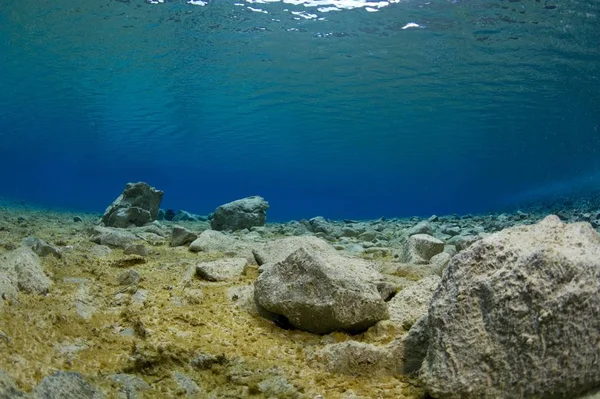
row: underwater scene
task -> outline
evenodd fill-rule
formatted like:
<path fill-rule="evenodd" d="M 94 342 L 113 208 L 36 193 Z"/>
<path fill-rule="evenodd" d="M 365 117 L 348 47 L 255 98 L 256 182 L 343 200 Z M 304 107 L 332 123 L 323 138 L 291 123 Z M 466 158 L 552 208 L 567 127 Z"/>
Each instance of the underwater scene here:
<path fill-rule="evenodd" d="M 600 0 L 0 0 L 0 398 L 200 398 L 389 399 L 600 398 Z"/>

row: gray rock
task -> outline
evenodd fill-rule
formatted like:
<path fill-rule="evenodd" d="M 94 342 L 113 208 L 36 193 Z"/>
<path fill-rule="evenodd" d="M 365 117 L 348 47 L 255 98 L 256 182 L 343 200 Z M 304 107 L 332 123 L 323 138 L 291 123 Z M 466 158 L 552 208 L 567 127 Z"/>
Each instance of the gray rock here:
<path fill-rule="evenodd" d="M 392 298 L 388 303 L 389 318 L 400 325 L 407 330 L 421 317 L 427 313 L 431 299 L 441 279 L 436 274 L 425 278 L 410 286 L 403 289 Z"/>
<path fill-rule="evenodd" d="M 30 395 L 32 399 L 84 399 L 101 398 L 105 396 L 101 392 L 86 380 L 81 374 L 74 372 L 69 372 L 59 371 L 52 375 L 45 377 L 39 385 L 34 389 Z"/>
<path fill-rule="evenodd" d="M 419 371 L 426 356 L 430 340 L 428 320 L 428 315 L 426 313 L 413 324 L 403 341 L 404 345 L 404 353 L 402 354 L 403 362 L 403 374 L 409 374 L 414 373 Z"/>
<path fill-rule="evenodd" d="M 203 353 L 198 353 L 190 363 L 192 367 L 198 370 L 206 370 L 210 369 L 214 365 L 221 365 L 226 363 L 226 359 L 224 355 L 216 356 L 211 354 Z"/>
<path fill-rule="evenodd" d="M 377 232 L 373 230 L 367 230 L 358 236 L 359 239 L 363 241 L 374 241 L 377 236 Z"/>
<path fill-rule="evenodd" d="M 148 256 L 149 252 L 148 248 L 145 245 L 141 244 L 132 244 L 134 245 L 130 245 L 124 249 L 124 255 L 138 255 L 144 257 Z"/>
<path fill-rule="evenodd" d="M 183 246 L 191 243 L 198 238 L 197 234 L 183 227 L 179 226 L 174 226 L 172 230 L 170 243 L 171 247 Z"/>
<path fill-rule="evenodd" d="M 253 249 L 253 253 L 256 260 L 259 265 L 270 263 L 275 263 L 283 261 L 292 253 L 301 248 L 307 248 L 311 253 L 328 254 L 337 254 L 335 248 L 322 239 L 312 236 L 298 236 L 296 237 L 291 237 L 270 241 Z"/>
<path fill-rule="evenodd" d="M 222 259 L 210 262 L 202 262 L 197 265 L 197 273 L 200 278 L 209 281 L 224 281 L 233 279 L 243 274 L 245 268 L 248 263 L 247 259 L 243 258 L 228 258 L 226 259 Z"/>
<path fill-rule="evenodd" d="M 197 383 L 193 379 L 187 375 L 180 372 L 174 371 L 172 374 L 173 378 L 185 393 L 189 397 L 197 397 L 201 390 Z"/>
<path fill-rule="evenodd" d="M 93 257 L 98 258 L 103 258 L 109 255 L 112 251 L 108 246 L 104 245 L 95 245 L 90 248 L 89 252 Z"/>
<path fill-rule="evenodd" d="M 308 359 L 324 364 L 327 372 L 349 375 L 375 376 L 392 375 L 402 374 L 402 361 L 403 347 L 401 341 L 395 341 L 386 346 L 377 346 L 372 344 L 353 341 L 344 342 L 326 345 Z"/>
<path fill-rule="evenodd" d="M 556 216 L 549 216 L 536 225 L 514 227 L 492 235 L 472 245 L 452 259 L 429 307 L 430 342 L 422 370 L 422 376 L 431 395 L 438 398 L 464 398 L 574 397 L 600 385 L 600 368 L 593 366 L 600 356 L 600 294 L 600 237 L 588 223 L 563 224 Z"/>
<path fill-rule="evenodd" d="M 457 235 L 448 240 L 446 244 L 455 246 L 458 251 L 462 251 L 480 239 L 479 237 L 472 235 Z"/>
<path fill-rule="evenodd" d="M 96 226 L 92 229 L 90 240 L 95 243 L 115 247 L 125 248 L 134 243 L 137 239 L 136 235 L 126 230 L 122 229 L 100 226 Z"/>
<path fill-rule="evenodd" d="M 416 234 L 423 234 L 432 235 L 433 233 L 433 229 L 431 225 L 428 221 L 422 221 L 405 231 L 404 234 L 409 237 Z"/>
<path fill-rule="evenodd" d="M 423 264 L 428 263 L 431 258 L 444 251 L 444 242 L 436 238 L 426 234 L 414 234 L 408 238 L 408 262 L 415 264 Z"/>
<path fill-rule="evenodd" d="M 122 395 L 120 396 L 126 399 L 136 399 L 140 397 L 137 391 L 147 391 L 151 389 L 151 386 L 142 379 L 136 376 L 131 374 L 120 373 L 110 376 L 110 379 L 119 386 L 119 390 Z"/>
<path fill-rule="evenodd" d="M 42 257 L 49 256 L 47 255 L 52 255 L 60 259 L 62 255 L 58 249 L 48 244 L 44 241 L 38 238 L 34 237 L 28 237 L 23 240 L 23 245 L 29 247 L 38 255 Z"/>
<path fill-rule="evenodd" d="M 123 192 L 106 210 L 102 218 L 102 222 L 107 226 L 125 228 L 131 226 L 141 226 L 157 219 L 159 207 L 164 193 L 154 188 L 143 182 L 136 183 L 128 183 Z"/>
<path fill-rule="evenodd" d="M 199 219 L 194 215 L 188 212 L 183 210 L 179 210 L 175 216 L 173 217 L 172 221 L 176 222 L 185 221 L 198 221 Z"/>
<path fill-rule="evenodd" d="M 446 252 L 442 252 L 434 256 L 430 259 L 429 263 L 436 268 L 437 273 L 440 277 L 443 273 L 443 272 L 449 263 L 452 257 L 451 253 Z"/>
<path fill-rule="evenodd" d="M 266 212 L 269 208 L 269 203 L 259 196 L 252 196 L 225 204 L 220 206 L 213 212 L 211 220 L 211 228 L 218 231 L 227 230 L 241 230 L 245 228 L 250 228 L 254 226 L 263 226 L 266 222 Z"/>
<path fill-rule="evenodd" d="M 38 255 L 31 249 L 27 247 L 21 247 L 0 257 L 0 274 L 4 274 L 5 277 L 3 285 L 6 285 L 5 289 L 10 290 L 10 286 L 17 287 L 21 291 L 28 293 L 41 294 L 46 294 L 52 285 L 52 281 L 44 274 Z"/>
<path fill-rule="evenodd" d="M 255 299 L 260 308 L 275 315 L 283 316 L 296 328 L 314 333 L 323 334 L 338 330 L 353 332 L 362 331 L 388 316 L 387 307 L 381 292 L 385 286 L 381 275 L 361 262 L 335 255 L 310 253 L 306 248 L 300 248 L 283 261 L 276 264 L 262 273 L 255 282 Z"/>
<path fill-rule="evenodd" d="M 0 369 L 0 399 L 7 399 L 20 398 L 24 397 L 24 393 L 19 390 L 14 380 L 4 371 Z"/>
<path fill-rule="evenodd" d="M 119 285 L 135 285 L 139 283 L 141 278 L 140 273 L 133 269 L 130 269 L 125 271 L 119 275 L 117 280 L 118 280 Z"/>
<path fill-rule="evenodd" d="M 236 238 L 229 236 L 217 231 L 211 230 L 205 230 L 189 246 L 189 250 L 193 252 L 222 253 L 231 256 L 244 257 L 252 264 L 256 263 L 252 250 L 249 244 Z"/>

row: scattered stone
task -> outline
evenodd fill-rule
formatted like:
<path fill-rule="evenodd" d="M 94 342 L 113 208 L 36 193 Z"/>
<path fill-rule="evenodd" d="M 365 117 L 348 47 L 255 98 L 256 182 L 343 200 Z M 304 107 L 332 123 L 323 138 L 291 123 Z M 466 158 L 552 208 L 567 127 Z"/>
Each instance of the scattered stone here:
<path fill-rule="evenodd" d="M 107 209 L 101 221 L 107 226 L 126 228 L 132 226 L 142 226 L 157 219 L 159 207 L 164 193 L 154 188 L 143 182 L 136 183 L 128 183 L 123 192 Z"/>
<path fill-rule="evenodd" d="M 10 287 L 18 287 L 19 290 L 27 293 L 42 294 L 46 294 L 52 285 L 52 281 L 44 274 L 39 257 L 33 250 L 27 247 L 21 247 L 4 255 L 0 256 L 0 274 L 4 274 L 6 278 L 0 281 L 7 291 L 12 294 Z"/>
<path fill-rule="evenodd" d="M 419 371 L 426 356 L 429 344 L 429 332 L 428 315 L 424 313 L 412 326 L 404 339 L 404 353 L 401 355 L 404 361 L 403 366 L 403 374 L 411 374 Z"/>
<path fill-rule="evenodd" d="M 125 271 L 118 276 L 118 281 L 119 285 L 137 285 L 140 281 L 141 278 L 140 273 L 133 269 L 128 269 L 130 270 Z"/>
<path fill-rule="evenodd" d="M 212 230 L 205 230 L 189 246 L 189 250 L 193 252 L 221 253 L 225 255 L 232 256 L 243 257 L 247 259 L 251 264 L 255 264 L 256 260 L 249 244 L 220 232 Z"/>
<path fill-rule="evenodd" d="M 192 367 L 198 370 L 206 370 L 210 369 L 214 365 L 222 365 L 226 363 L 226 359 L 224 355 L 215 356 L 215 355 L 204 353 L 198 353 L 190 363 Z"/>
<path fill-rule="evenodd" d="M 5 399 L 22 398 L 25 396 L 23 392 L 19 390 L 17 385 L 13 378 L 8 374 L 4 371 L 0 369 L 0 398 Z"/>
<path fill-rule="evenodd" d="M 29 247 L 38 255 L 42 257 L 49 256 L 47 255 L 52 255 L 59 259 L 62 258 L 62 255 L 58 249 L 48 244 L 44 241 L 35 237 L 30 236 L 23 240 L 23 245 Z"/>
<path fill-rule="evenodd" d="M 598 367 L 592 367 L 600 356 L 600 347 L 596 344 L 600 339 L 600 279 L 600 237 L 588 223 L 563 224 L 557 216 L 549 216 L 537 224 L 510 228 L 479 241 L 454 257 L 448 266 L 429 308 L 430 343 L 421 372 L 429 392 L 436 398 L 479 397 L 575 397 L 600 385 L 600 373 Z"/>
<path fill-rule="evenodd" d="M 194 215 L 188 212 L 183 210 L 179 210 L 177 213 L 171 220 L 175 222 L 186 221 L 198 221 L 198 218 Z"/>
<path fill-rule="evenodd" d="M 144 257 L 148 256 L 149 252 L 148 248 L 145 245 L 141 244 L 135 244 L 127 246 L 124 250 L 124 255 L 136 255 Z"/>
<path fill-rule="evenodd" d="M 174 226 L 172 230 L 170 246 L 173 247 L 188 245 L 198 238 L 198 235 L 183 227 L 179 226 Z"/>
<path fill-rule="evenodd" d="M 172 374 L 173 378 L 188 397 L 197 397 L 201 390 L 197 383 L 193 379 L 186 375 L 175 370 Z"/>
<path fill-rule="evenodd" d="M 341 234 L 335 226 L 327 221 L 324 217 L 320 216 L 313 218 L 308 221 L 308 226 L 310 230 L 314 233 L 323 233 L 327 237 L 331 237 L 338 236 Z"/>
<path fill-rule="evenodd" d="M 428 221 L 422 221 L 405 231 L 404 234 L 405 235 L 409 237 L 413 235 L 420 234 L 432 235 L 433 233 L 433 229 L 431 225 Z"/>
<path fill-rule="evenodd" d="M 435 267 L 436 271 L 436 272 L 440 277 L 443 273 L 443 272 L 449 263 L 452 257 L 451 253 L 446 252 L 442 252 L 432 257 L 429 262 L 431 265 Z"/>
<path fill-rule="evenodd" d="M 436 275 L 431 275 L 403 289 L 394 296 L 388 303 L 388 308 L 390 319 L 398 324 L 407 330 L 421 317 L 426 314 L 432 297 L 441 279 Z"/>
<path fill-rule="evenodd" d="M 136 399 L 140 397 L 138 391 L 146 391 L 151 389 L 151 386 L 142 379 L 136 376 L 131 374 L 120 373 L 110 376 L 110 379 L 120 387 L 120 393 L 122 393 L 126 399 Z"/>
<path fill-rule="evenodd" d="M 111 266 L 121 268 L 130 267 L 135 265 L 142 264 L 146 263 L 146 259 L 143 257 L 139 255 L 127 255 L 127 256 L 115 260 L 111 262 Z"/>
<path fill-rule="evenodd" d="M 426 234 L 413 234 L 408 239 L 408 262 L 415 264 L 426 264 L 434 256 L 444 251 L 444 242 L 436 238 Z"/>
<path fill-rule="evenodd" d="M 147 301 L 148 299 L 148 290 L 140 289 L 139 288 L 131 298 L 132 304 L 139 307 L 143 307 Z"/>
<path fill-rule="evenodd" d="M 109 255 L 112 251 L 108 246 L 102 245 L 95 245 L 90 248 L 89 253 L 94 257 L 99 258 L 103 258 Z"/>
<path fill-rule="evenodd" d="M 377 236 L 377 232 L 373 230 L 368 230 L 359 235 L 358 238 L 363 241 L 367 241 L 369 242 L 375 240 Z"/>
<path fill-rule="evenodd" d="M 220 206 L 212 213 L 211 224 L 212 229 L 220 231 L 225 230 L 241 230 L 245 228 L 250 228 L 254 226 L 263 226 L 266 222 L 266 212 L 269 208 L 269 203 L 259 196 L 250 197 L 234 201 Z"/>
<path fill-rule="evenodd" d="M 457 235 L 448 240 L 446 244 L 455 246 L 456 250 L 460 252 L 464 250 L 480 239 L 479 237 L 471 235 Z"/>
<path fill-rule="evenodd" d="M 116 247 L 125 248 L 132 244 L 137 240 L 136 235 L 126 230 L 108 227 L 98 226 L 94 226 L 91 233 L 92 234 L 91 241 L 98 244 L 111 246 Z"/>
<path fill-rule="evenodd" d="M 52 375 L 45 377 L 39 385 L 32 391 L 31 396 L 32 399 L 67 398 L 72 399 L 100 398 L 105 397 L 79 373 L 73 372 L 58 371 Z"/>
<path fill-rule="evenodd" d="M 245 268 L 248 263 L 246 258 L 229 258 L 225 259 L 222 259 L 210 262 L 202 262 L 197 265 L 197 273 L 199 277 L 205 280 L 214 282 L 230 280 L 243 274 Z"/>
<path fill-rule="evenodd" d="M 291 254 L 300 248 L 306 248 L 312 253 L 336 255 L 337 251 L 331 245 L 322 239 L 312 236 L 300 236 L 296 237 L 291 237 L 270 241 L 252 250 L 257 263 L 260 265 L 267 263 L 275 263 L 283 261 Z"/>
<path fill-rule="evenodd" d="M 387 307 L 382 294 L 385 284 L 381 275 L 358 260 L 347 259 L 336 254 L 332 255 L 311 253 L 306 248 L 300 248 L 283 261 L 276 264 L 262 273 L 255 282 L 255 299 L 260 308 L 266 310 L 265 315 L 277 319 L 277 315 L 282 316 L 293 326 L 299 329 L 319 334 L 325 334 L 339 330 L 351 332 L 360 332 L 388 316 Z"/>
<path fill-rule="evenodd" d="M 192 305 L 196 305 L 201 304 L 204 298 L 204 295 L 201 289 L 188 289 L 184 291 L 184 300 L 186 304 Z"/>
<path fill-rule="evenodd" d="M 346 341 L 346 342 L 331 344 L 327 345 L 322 349 L 311 356 L 313 361 L 317 361 L 325 365 L 327 372 L 349 375 L 377 376 L 388 375 L 397 375 L 402 373 L 402 363 L 403 346 L 401 341 L 395 341 L 386 346 L 380 346 L 354 341 Z"/>

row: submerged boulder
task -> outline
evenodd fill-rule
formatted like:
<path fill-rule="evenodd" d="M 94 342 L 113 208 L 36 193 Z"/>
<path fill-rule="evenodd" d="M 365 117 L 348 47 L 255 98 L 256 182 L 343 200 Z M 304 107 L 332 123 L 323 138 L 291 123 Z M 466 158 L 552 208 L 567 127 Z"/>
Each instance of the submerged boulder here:
<path fill-rule="evenodd" d="M 156 189 L 143 182 L 136 183 L 128 183 L 123 192 L 106 210 L 102 218 L 102 222 L 107 226 L 125 228 L 132 226 L 142 226 L 157 219 L 160 204 L 162 200 L 164 192 Z"/>
<path fill-rule="evenodd" d="M 557 216 L 549 216 L 538 224 L 507 229 L 484 238 L 453 257 L 431 302 L 428 314 L 429 346 L 421 371 L 428 390 L 436 398 L 574 397 L 600 385 L 600 370 L 597 366 L 600 353 L 600 237 L 588 223 L 563 224 Z"/>
<path fill-rule="evenodd" d="M 223 231 L 224 230 L 240 230 L 257 226 L 263 226 L 266 222 L 266 212 L 269 208 L 268 202 L 263 198 L 259 196 L 252 196 L 246 198 L 234 201 L 220 206 L 213 212 L 210 223 L 213 230 Z"/>
<path fill-rule="evenodd" d="M 259 308 L 275 316 L 282 316 L 295 328 L 319 334 L 325 334 L 339 330 L 354 332 L 359 332 L 388 317 L 387 306 L 385 302 L 390 293 L 380 273 L 366 266 L 360 261 L 355 262 L 351 259 L 325 252 L 320 254 L 310 252 L 305 248 L 300 248 L 287 257 L 284 261 L 275 264 L 261 273 L 255 282 L 255 299 Z"/>
<path fill-rule="evenodd" d="M 28 293 L 39 294 L 46 294 L 52 285 L 52 281 L 47 277 L 42 268 L 39 257 L 30 247 L 21 247 L 6 254 L 0 257 L 0 273 L 3 277 L 0 281 L 0 285 L 5 295 L 15 296 L 15 289 Z"/>

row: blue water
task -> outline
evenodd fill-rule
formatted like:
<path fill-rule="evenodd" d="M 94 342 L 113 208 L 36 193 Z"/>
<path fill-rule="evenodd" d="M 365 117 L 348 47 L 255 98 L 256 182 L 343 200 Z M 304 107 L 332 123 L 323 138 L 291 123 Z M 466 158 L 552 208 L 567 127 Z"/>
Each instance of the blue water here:
<path fill-rule="evenodd" d="M 321 12 L 315 7 L 276 2 L 266 4 L 215 0 L 203 7 L 176 0 L 154 5 L 144 1 L 3 0 L 0 4 L 0 196 L 47 206 L 102 212 L 129 181 L 144 181 L 165 191 L 163 206 L 205 214 L 224 202 L 251 195 L 262 195 L 272 204 L 268 220 L 284 220 L 322 215 L 331 218 L 363 218 L 491 211 L 535 195 L 543 197 L 585 183 L 600 187 L 600 1 L 500 0 L 468 1 L 413 0 L 377 7 Z"/>

